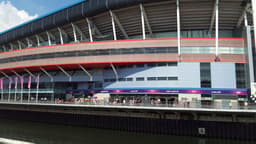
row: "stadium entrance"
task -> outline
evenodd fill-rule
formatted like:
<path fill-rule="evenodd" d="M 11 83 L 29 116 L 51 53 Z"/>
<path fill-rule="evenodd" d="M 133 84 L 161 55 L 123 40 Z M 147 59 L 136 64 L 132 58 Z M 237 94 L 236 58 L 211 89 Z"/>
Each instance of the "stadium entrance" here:
<path fill-rule="evenodd" d="M 121 104 L 150 104 L 152 105 L 157 104 L 161 104 L 165 105 L 170 104 L 174 104 L 178 102 L 178 94 L 110 94 L 110 103 L 116 104 L 120 103 Z"/>

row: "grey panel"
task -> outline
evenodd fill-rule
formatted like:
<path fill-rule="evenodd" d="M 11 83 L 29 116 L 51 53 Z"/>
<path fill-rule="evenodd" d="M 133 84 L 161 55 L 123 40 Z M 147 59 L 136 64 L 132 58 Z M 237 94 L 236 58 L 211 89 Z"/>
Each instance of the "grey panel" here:
<path fill-rule="evenodd" d="M 235 67 L 235 63 L 211 63 L 211 72 L 212 88 L 236 88 L 236 76 L 235 71 L 236 73 Z"/>

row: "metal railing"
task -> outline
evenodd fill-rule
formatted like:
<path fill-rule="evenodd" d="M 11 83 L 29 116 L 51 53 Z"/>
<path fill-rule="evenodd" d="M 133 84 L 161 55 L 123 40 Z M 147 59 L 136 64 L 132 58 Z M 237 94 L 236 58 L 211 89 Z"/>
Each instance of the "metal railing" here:
<path fill-rule="evenodd" d="M 32 97 L 29 101 L 27 100 L 18 100 L 14 101 L 13 99 L 9 100 L 1 100 L 0 102 L 5 103 L 26 104 L 46 104 L 44 105 L 50 104 L 54 104 L 58 105 L 59 104 L 78 105 L 82 105 L 87 106 L 85 105 L 92 106 L 116 106 L 121 107 L 119 106 L 130 107 L 128 106 L 135 107 L 133 106 L 140 107 L 157 107 L 178 108 L 192 108 L 213 109 L 233 109 L 233 110 L 237 109 L 242 110 L 242 109 L 247 110 L 256 110 L 256 105 L 252 103 L 247 104 L 243 103 L 244 104 L 234 103 L 228 103 L 213 102 L 205 104 L 201 103 L 201 101 L 197 101 L 191 102 L 186 101 L 170 103 L 161 103 L 141 102 L 136 102 L 132 101 L 128 102 L 112 102 L 107 99 L 106 100 L 88 99 L 84 99 L 83 101 L 74 99 L 66 101 L 64 100 L 57 99 L 51 100 L 44 97 L 38 99 L 38 101 L 37 101 Z"/>

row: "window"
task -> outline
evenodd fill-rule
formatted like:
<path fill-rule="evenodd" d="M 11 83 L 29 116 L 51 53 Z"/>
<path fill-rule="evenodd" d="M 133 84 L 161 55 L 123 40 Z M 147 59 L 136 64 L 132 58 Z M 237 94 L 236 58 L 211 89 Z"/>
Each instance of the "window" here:
<path fill-rule="evenodd" d="M 144 64 L 137 64 L 136 66 L 137 68 L 141 68 L 144 67 Z"/>
<path fill-rule="evenodd" d="M 178 80 L 178 77 L 168 77 L 168 80 Z"/>
<path fill-rule="evenodd" d="M 153 81 L 157 80 L 157 77 L 148 77 L 147 80 L 149 81 Z"/>
<path fill-rule="evenodd" d="M 168 66 L 177 66 L 179 64 L 176 62 L 168 62 L 168 64 L 167 62 Z"/>
<path fill-rule="evenodd" d="M 126 78 L 126 81 L 133 81 L 133 78 Z"/>
<path fill-rule="evenodd" d="M 204 88 L 211 88 L 211 74 L 210 63 L 200 63 L 200 79 L 201 87 Z"/>
<path fill-rule="evenodd" d="M 136 81 L 144 81 L 144 77 L 138 77 L 137 76 Z"/>
<path fill-rule="evenodd" d="M 167 80 L 167 77 L 158 77 L 157 80 Z"/>
<path fill-rule="evenodd" d="M 237 88 L 246 88 L 246 68 L 245 64 L 240 63 L 236 63 L 235 68 L 236 66 L 236 82 Z"/>
<path fill-rule="evenodd" d="M 150 63 L 146 65 L 149 67 L 156 67 L 156 63 Z"/>
<path fill-rule="evenodd" d="M 126 79 L 124 78 L 119 78 L 118 81 L 126 81 Z"/>
<path fill-rule="evenodd" d="M 162 67 L 167 66 L 167 63 L 158 63 L 157 65 L 158 67 Z"/>

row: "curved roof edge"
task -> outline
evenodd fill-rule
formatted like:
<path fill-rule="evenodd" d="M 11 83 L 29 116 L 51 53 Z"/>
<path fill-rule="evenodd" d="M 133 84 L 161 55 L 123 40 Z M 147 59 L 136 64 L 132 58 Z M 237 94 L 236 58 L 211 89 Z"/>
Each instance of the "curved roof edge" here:
<path fill-rule="evenodd" d="M 49 29 L 77 20 L 82 17 L 91 17 L 106 11 L 111 10 L 122 8 L 142 3 L 146 3 L 162 1 L 168 1 L 166 0 L 87 0 L 85 1 L 80 2 L 73 4 L 73 5 L 54 12 L 47 15 L 42 16 L 38 18 L 27 22 L 15 27 L 8 30 L 4 32 L 0 33 L 0 44 L 9 43 L 7 42 L 11 41 L 27 36 L 42 32 Z"/>

